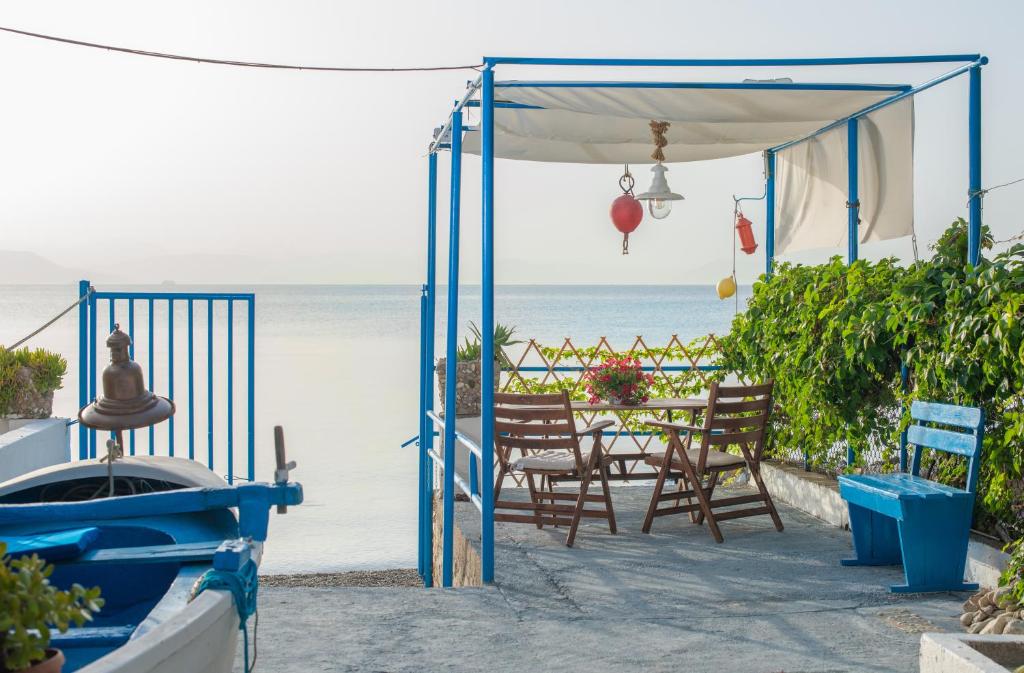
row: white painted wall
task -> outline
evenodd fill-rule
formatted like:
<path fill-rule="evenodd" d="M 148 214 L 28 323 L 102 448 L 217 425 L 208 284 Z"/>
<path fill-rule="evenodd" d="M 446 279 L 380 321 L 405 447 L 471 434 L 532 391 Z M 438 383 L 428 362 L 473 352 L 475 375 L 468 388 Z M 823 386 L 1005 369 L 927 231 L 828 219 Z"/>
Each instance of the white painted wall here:
<path fill-rule="evenodd" d="M 70 437 L 68 419 L 60 418 L 45 419 L 10 422 L 14 428 L 0 434 L 0 483 L 40 468 L 70 461 Z"/>

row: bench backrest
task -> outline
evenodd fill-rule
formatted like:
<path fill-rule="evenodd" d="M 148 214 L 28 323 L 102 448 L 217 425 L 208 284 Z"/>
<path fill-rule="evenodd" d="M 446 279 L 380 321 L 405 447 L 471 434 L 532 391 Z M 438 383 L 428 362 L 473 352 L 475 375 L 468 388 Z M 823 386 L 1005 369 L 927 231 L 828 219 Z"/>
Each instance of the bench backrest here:
<path fill-rule="evenodd" d="M 980 408 L 919 401 L 914 401 L 911 407 L 911 416 L 914 422 L 906 430 L 906 442 L 914 446 L 914 451 L 911 466 L 911 474 L 919 475 L 922 452 L 926 448 L 964 456 L 968 461 L 966 490 L 971 493 L 975 492 L 980 467 L 980 456 L 983 438 L 984 413 Z M 933 423 L 959 428 L 961 431 L 931 427 Z"/>

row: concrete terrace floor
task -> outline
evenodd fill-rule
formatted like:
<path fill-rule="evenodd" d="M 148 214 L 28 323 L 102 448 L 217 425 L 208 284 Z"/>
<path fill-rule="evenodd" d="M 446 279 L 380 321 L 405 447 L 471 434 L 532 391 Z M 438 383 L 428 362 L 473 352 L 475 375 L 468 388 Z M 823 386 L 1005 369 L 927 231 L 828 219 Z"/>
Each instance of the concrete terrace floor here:
<path fill-rule="evenodd" d="M 582 526 L 573 549 L 564 548 L 564 530 L 503 523 L 496 527 L 496 582 L 492 587 L 459 589 L 371 588 L 269 588 L 260 591 L 259 670 L 278 673 L 321 671 L 403 672 L 408 671 L 583 671 L 590 673 L 633 671 L 735 673 L 874 671 L 916 671 L 920 632 L 957 629 L 962 594 L 893 595 L 886 588 L 903 577 L 899 568 L 843 568 L 838 560 L 851 554 L 849 534 L 778 502 L 786 530 L 778 534 L 767 516 L 722 522 L 725 543 L 717 545 L 704 527 L 693 525 L 685 515 L 656 519 L 651 536 L 639 531 L 650 487 L 626 486 L 612 490 L 620 532 L 612 537 L 598 520 Z M 472 535 L 475 510 L 460 502 L 464 530 Z"/>

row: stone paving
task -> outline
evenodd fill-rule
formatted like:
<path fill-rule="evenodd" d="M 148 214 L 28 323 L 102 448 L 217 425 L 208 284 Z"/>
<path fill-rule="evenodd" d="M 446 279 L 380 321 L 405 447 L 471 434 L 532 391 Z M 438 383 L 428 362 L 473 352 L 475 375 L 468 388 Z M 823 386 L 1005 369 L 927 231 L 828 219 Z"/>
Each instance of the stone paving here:
<path fill-rule="evenodd" d="M 658 519 L 650 536 L 638 531 L 650 489 L 625 485 L 612 491 L 620 532 L 612 537 L 598 520 L 581 527 L 574 549 L 564 548 L 564 530 L 502 523 L 496 527 L 496 583 L 490 587 L 457 589 L 371 588 L 267 588 L 260 591 L 259 670 L 278 673 L 321 671 L 584 671 L 588 673 L 635 671 L 707 673 L 883 671 L 916 671 L 920 634 L 925 631 L 959 631 L 961 594 L 893 595 L 886 588 L 901 579 L 900 568 L 841 567 L 838 560 L 851 554 L 849 534 L 778 502 L 786 530 L 776 533 L 767 516 L 722 522 L 725 543 L 717 545 L 704 527 L 693 525 L 685 515 Z M 473 509 L 460 503 L 459 515 L 467 535 L 474 535 Z"/>

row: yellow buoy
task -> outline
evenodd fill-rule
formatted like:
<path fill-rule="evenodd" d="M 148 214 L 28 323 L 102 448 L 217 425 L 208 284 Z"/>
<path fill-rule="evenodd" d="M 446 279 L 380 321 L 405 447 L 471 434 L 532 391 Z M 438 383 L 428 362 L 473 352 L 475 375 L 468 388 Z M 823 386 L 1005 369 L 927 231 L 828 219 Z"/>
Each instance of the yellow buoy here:
<path fill-rule="evenodd" d="M 736 284 L 732 275 L 719 281 L 717 285 L 717 293 L 719 298 L 723 300 L 733 296 L 736 291 Z"/>

